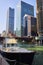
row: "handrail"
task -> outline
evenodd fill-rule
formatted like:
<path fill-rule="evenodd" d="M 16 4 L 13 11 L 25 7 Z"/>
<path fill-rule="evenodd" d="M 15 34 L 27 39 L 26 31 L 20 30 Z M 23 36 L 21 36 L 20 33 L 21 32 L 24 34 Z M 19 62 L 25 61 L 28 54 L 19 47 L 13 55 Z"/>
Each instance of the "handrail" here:
<path fill-rule="evenodd" d="M 4 57 L 4 58 L 6 61 L 15 62 L 14 65 L 16 65 L 16 60 L 11 60 Z"/>
<path fill-rule="evenodd" d="M 7 58 L 3 57 L 6 59 L 4 60 L 13 61 L 17 61 L 15 60 L 11 60 Z"/>

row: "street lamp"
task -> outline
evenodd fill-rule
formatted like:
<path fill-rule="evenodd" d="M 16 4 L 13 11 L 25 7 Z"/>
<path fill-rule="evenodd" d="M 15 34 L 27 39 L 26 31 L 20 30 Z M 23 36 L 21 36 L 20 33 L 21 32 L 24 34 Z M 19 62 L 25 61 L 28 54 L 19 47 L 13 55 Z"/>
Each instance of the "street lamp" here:
<path fill-rule="evenodd" d="M 35 39 L 36 41 L 36 45 L 37 43 L 38 37 L 36 35 Z"/>

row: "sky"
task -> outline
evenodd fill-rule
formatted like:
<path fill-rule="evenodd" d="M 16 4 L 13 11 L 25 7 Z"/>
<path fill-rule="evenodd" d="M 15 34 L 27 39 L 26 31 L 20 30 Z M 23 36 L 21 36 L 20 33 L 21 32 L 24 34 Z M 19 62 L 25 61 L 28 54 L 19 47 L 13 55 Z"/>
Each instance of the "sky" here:
<path fill-rule="evenodd" d="M 20 0 L 0 0 L 0 33 L 2 33 L 2 31 L 6 30 L 6 26 L 7 16 L 7 11 L 9 7 L 14 8 L 14 10 L 16 6 L 19 1 Z M 36 0 L 21 0 L 23 1 L 34 6 L 34 15 L 36 18 Z"/>

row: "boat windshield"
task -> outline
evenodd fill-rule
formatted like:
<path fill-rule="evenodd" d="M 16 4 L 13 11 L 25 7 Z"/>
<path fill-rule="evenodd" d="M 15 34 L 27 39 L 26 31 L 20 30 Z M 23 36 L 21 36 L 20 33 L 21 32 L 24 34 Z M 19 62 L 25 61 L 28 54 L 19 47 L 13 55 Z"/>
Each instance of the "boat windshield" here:
<path fill-rule="evenodd" d="M 13 44 L 7 44 L 7 47 L 17 47 L 18 45 L 19 44 L 15 44 L 11 43 Z"/>
<path fill-rule="evenodd" d="M 17 44 L 11 44 L 11 46 L 13 46 L 17 47 L 19 45 Z"/>
<path fill-rule="evenodd" d="M 18 47 L 18 44 L 12 44 L 14 43 L 10 44 L 4 44 L 3 47 Z"/>
<path fill-rule="evenodd" d="M 7 47 L 10 47 L 10 44 L 7 44 Z"/>
<path fill-rule="evenodd" d="M 6 44 L 4 44 L 3 47 L 6 47 Z"/>

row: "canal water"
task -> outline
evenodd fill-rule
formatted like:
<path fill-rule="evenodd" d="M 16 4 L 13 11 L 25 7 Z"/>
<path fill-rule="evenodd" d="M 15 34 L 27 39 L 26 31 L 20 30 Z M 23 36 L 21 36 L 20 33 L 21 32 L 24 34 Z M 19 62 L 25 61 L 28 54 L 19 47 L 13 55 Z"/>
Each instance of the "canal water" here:
<path fill-rule="evenodd" d="M 43 51 L 37 51 L 34 57 L 32 65 L 43 65 Z"/>

